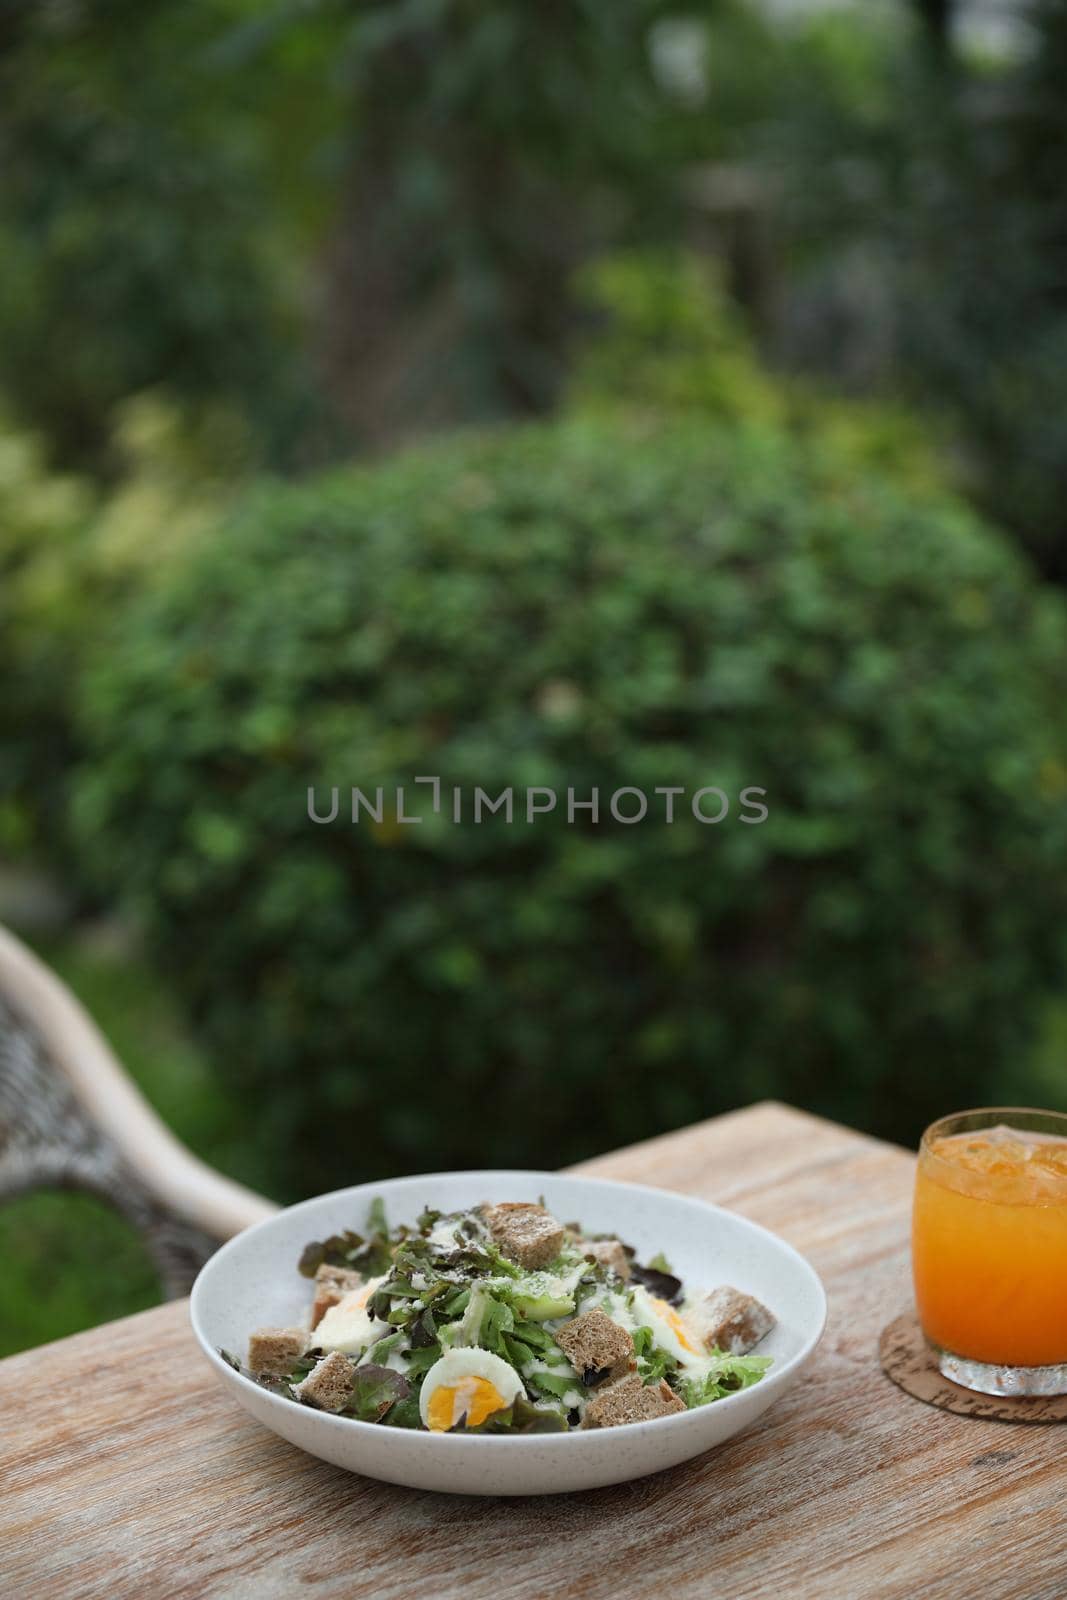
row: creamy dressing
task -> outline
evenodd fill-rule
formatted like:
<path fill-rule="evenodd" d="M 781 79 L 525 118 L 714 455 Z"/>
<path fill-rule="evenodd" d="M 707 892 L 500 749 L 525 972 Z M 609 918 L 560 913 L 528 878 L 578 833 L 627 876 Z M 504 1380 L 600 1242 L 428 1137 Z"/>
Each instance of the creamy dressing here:
<path fill-rule="evenodd" d="M 542 1358 L 535 1358 L 527 1362 L 522 1366 L 521 1370 L 523 1377 L 530 1377 L 541 1373 L 550 1374 L 556 1377 L 578 1377 L 568 1360 L 562 1357 L 558 1362 L 552 1363 Z"/>
<path fill-rule="evenodd" d="M 524 1363 L 521 1372 L 524 1379 L 536 1379 L 538 1374 L 547 1374 L 557 1378 L 573 1376 L 577 1383 L 577 1375 L 570 1363 L 561 1355 L 559 1362 L 553 1363 L 542 1358 L 536 1358 Z M 545 1392 L 541 1404 L 561 1405 L 568 1410 L 576 1410 L 583 1415 L 587 1399 L 576 1386 L 565 1391 L 560 1398 L 553 1393 Z"/>
<path fill-rule="evenodd" d="M 458 1224 L 455 1219 L 440 1218 L 433 1226 L 427 1236 L 428 1241 L 432 1248 L 447 1253 L 452 1253 L 464 1248 L 470 1242 L 457 1236 L 456 1229 Z"/>
<path fill-rule="evenodd" d="M 406 1375 L 409 1363 L 406 1356 L 398 1348 L 391 1351 L 381 1365 L 402 1375 Z"/>
<path fill-rule="evenodd" d="M 583 1257 L 576 1262 L 565 1267 L 557 1274 L 546 1274 L 547 1280 L 551 1286 L 553 1292 L 563 1295 L 572 1294 L 583 1276 L 588 1270 L 590 1265 Z"/>
<path fill-rule="evenodd" d="M 629 1294 L 610 1292 L 596 1302 L 608 1317 L 631 1334 L 642 1324 L 637 1320 L 631 1307 Z"/>

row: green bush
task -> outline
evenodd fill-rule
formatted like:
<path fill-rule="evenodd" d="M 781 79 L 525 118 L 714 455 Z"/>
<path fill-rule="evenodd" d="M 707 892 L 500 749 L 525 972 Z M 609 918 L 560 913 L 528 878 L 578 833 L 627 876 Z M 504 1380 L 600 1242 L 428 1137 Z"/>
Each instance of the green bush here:
<path fill-rule="evenodd" d="M 582 421 L 460 440 L 301 486 L 264 485 L 128 614 L 85 686 L 84 724 L 93 754 L 79 781 L 77 816 L 87 846 L 129 893 L 200 1020 L 217 1064 L 245 1093 L 250 1128 L 277 1161 L 278 1188 L 318 1188 L 402 1168 L 517 1161 L 555 1165 L 770 1093 L 908 1137 L 930 1113 L 987 1098 L 1028 1044 L 1038 992 L 1060 970 L 1067 745 L 1064 611 L 999 539 L 945 495 L 908 496 L 817 443 L 675 425 L 660 431 Z M 643 823 L 452 821 L 421 803 L 422 825 L 368 821 L 310 822 L 305 791 L 403 785 L 430 773 L 467 792 L 539 785 L 607 796 L 622 786 L 765 787 L 770 816 L 762 825 L 696 823 L 684 802 L 668 827 L 658 799 Z"/>

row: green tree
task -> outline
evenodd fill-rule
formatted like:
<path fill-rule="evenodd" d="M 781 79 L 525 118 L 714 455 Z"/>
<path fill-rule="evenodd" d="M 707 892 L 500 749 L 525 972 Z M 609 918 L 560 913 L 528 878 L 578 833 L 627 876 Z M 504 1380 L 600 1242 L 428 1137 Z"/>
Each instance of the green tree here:
<path fill-rule="evenodd" d="M 285 228 L 279 224 L 257 130 L 258 99 L 217 54 L 218 42 L 248 10 L 242 0 L 160 0 L 148 7 L 137 0 L 18 0 L 4 12 L 0 77 L 0 380 L 27 423 L 45 434 L 52 450 L 67 462 L 105 467 L 111 407 L 134 392 L 163 383 L 193 407 L 207 400 L 229 402 L 280 450 L 301 402 L 299 317 L 277 253 Z"/>
<path fill-rule="evenodd" d="M 325 254 L 326 310 L 323 346 L 329 383 L 354 438 L 375 444 L 446 421 L 545 408 L 561 388 L 576 314 L 569 284 L 575 267 L 608 242 L 661 235 L 678 227 L 679 161 L 693 117 L 656 75 L 652 45 L 653 28 L 673 11 L 665 0 L 620 0 L 605 6 L 582 0 L 502 0 L 490 7 L 477 0 L 338 0 L 311 10 L 334 40 L 337 79 L 344 85 L 341 197 Z M 246 28 L 250 60 L 291 46 L 310 26 L 304 4 L 277 12 L 272 25 Z M 699 0 L 698 14 L 715 12 L 715 0 Z"/>

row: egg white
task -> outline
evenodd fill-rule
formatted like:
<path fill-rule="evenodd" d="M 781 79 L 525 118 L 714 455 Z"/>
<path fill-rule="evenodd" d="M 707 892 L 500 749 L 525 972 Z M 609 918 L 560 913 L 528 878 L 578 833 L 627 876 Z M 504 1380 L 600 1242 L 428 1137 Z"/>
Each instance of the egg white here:
<path fill-rule="evenodd" d="M 384 1275 L 369 1280 L 347 1294 L 334 1306 L 328 1309 L 316 1327 L 312 1336 L 315 1344 L 326 1352 L 337 1351 L 350 1355 L 359 1355 L 372 1343 L 383 1337 L 387 1330 L 384 1324 L 373 1319 L 367 1309 L 369 1300 L 384 1279 Z"/>
<path fill-rule="evenodd" d="M 700 1332 L 684 1314 L 664 1301 L 650 1294 L 644 1286 L 636 1285 L 633 1290 L 632 1312 L 634 1325 L 647 1327 L 652 1331 L 655 1345 L 670 1354 L 681 1367 L 691 1370 L 706 1366 L 707 1358 Z"/>
<path fill-rule="evenodd" d="M 420 1394 L 420 1415 L 424 1426 L 429 1427 L 429 1406 L 434 1394 L 442 1387 L 451 1388 L 461 1386 L 464 1379 L 477 1378 L 485 1380 L 493 1386 L 501 1400 L 501 1410 L 510 1405 L 525 1391 L 518 1373 L 505 1361 L 491 1352 L 475 1347 L 450 1349 L 427 1371 Z"/>

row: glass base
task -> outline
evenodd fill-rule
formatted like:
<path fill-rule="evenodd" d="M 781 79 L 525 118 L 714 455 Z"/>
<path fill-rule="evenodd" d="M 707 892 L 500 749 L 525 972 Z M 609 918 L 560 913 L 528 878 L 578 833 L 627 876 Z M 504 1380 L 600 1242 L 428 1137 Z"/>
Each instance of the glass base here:
<path fill-rule="evenodd" d="M 1007 1397 L 1067 1395 L 1067 1364 L 1033 1367 L 1019 1367 L 988 1364 L 958 1356 L 946 1351 L 939 1351 L 938 1364 L 941 1374 L 962 1387 L 984 1394 Z"/>

